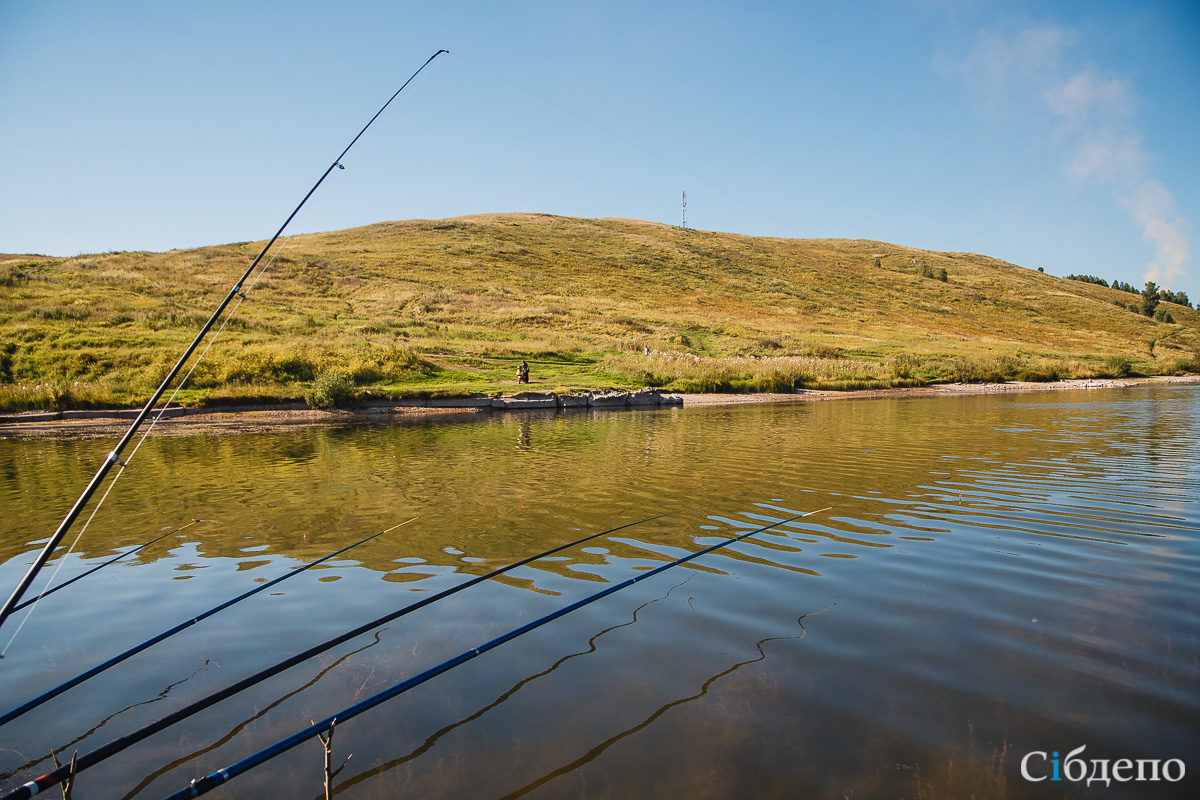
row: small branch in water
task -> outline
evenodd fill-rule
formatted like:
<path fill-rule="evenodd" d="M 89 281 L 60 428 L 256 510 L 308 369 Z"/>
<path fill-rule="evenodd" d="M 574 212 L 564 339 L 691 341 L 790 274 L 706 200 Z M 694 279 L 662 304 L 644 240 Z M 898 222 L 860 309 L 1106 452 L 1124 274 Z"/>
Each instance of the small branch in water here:
<path fill-rule="evenodd" d="M 77 749 L 73 754 L 71 760 L 67 778 L 62 782 L 60 787 L 63 795 L 63 800 L 71 800 L 73 786 L 76 775 L 76 761 L 78 754 Z M 58 769 L 62 767 L 52 749 L 51 754 L 53 762 Z"/>
<path fill-rule="evenodd" d="M 336 777 L 344 768 L 353 754 L 349 756 L 336 770 L 332 769 L 332 741 L 337 721 L 335 717 L 331 722 L 326 735 L 316 734 L 324 749 L 324 776 L 325 800 L 333 800 L 333 782 Z"/>

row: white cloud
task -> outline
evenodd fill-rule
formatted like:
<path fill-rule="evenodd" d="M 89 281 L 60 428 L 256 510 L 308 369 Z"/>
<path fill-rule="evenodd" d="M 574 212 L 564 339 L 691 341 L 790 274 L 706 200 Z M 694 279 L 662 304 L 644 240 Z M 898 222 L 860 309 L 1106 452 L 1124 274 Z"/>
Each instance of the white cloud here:
<path fill-rule="evenodd" d="M 1043 94 L 1046 104 L 1052 112 L 1076 124 L 1085 125 L 1091 122 L 1106 125 L 1131 115 L 1136 105 L 1132 84 L 1119 78 L 1102 76 L 1096 67 L 1089 65 L 1066 80 L 1053 81 Z"/>
<path fill-rule="evenodd" d="M 1072 38 L 1068 31 L 1056 26 L 1044 26 L 1037 28 L 1030 28 L 1007 36 L 995 33 L 984 33 L 970 54 L 959 66 L 959 73 L 969 89 L 975 93 L 977 102 L 993 111 L 1010 110 L 1012 105 L 1023 106 L 1027 105 L 1043 75 L 1057 71 L 1063 49 L 1069 44 Z"/>
<path fill-rule="evenodd" d="M 1135 183 L 1139 177 L 1145 174 L 1147 160 L 1141 149 L 1139 139 L 1129 136 L 1105 136 L 1103 132 L 1083 136 L 1074 146 L 1074 155 L 1066 171 L 1071 177 L 1081 180 L 1092 179 L 1109 184 L 1126 184 Z"/>
<path fill-rule="evenodd" d="M 1159 181 L 1148 177 L 1137 188 L 1122 199 L 1123 204 L 1142 228 L 1143 236 L 1156 247 L 1156 259 L 1147 266 L 1144 278 L 1170 287 L 1186 275 L 1186 269 L 1190 256 L 1190 224 L 1176 214 L 1173 195 Z"/>
<path fill-rule="evenodd" d="M 1144 279 L 1171 286 L 1185 276 L 1190 256 L 1190 224 L 1176 213 L 1174 199 L 1167 187 L 1150 174 L 1150 164 L 1135 123 L 1139 99 L 1132 83 L 1093 64 L 1071 63 L 1068 50 L 1076 38 L 1075 32 L 1052 25 L 1025 28 L 1008 34 L 984 33 L 959 68 L 960 77 L 985 109 L 1010 115 L 1025 122 L 1040 119 L 1049 127 L 1049 139 L 1062 149 L 1064 174 L 1071 180 L 1107 187 L 1130 214 L 1145 239 L 1155 247 L 1155 259 L 1145 267 Z"/>

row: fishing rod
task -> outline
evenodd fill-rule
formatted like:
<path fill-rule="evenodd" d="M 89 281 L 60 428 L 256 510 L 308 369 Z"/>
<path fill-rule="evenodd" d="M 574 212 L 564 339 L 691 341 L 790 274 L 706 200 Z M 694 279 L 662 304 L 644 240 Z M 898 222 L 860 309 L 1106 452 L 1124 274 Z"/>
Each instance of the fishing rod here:
<path fill-rule="evenodd" d="M 668 516 L 674 511 L 646 518 L 583 537 L 501 567 L 429 596 L 292 656 L 190 704 L 139 729 L 118 738 L 78 758 L 75 769 L 76 773 L 102 762 L 129 747 L 203 710 L 269 678 L 393 620 L 490 579 L 537 560 L 606 535 Z M 25 800 L 62 782 L 71 774 L 67 767 L 60 767 L 3 796 L 0 800 Z"/>
<path fill-rule="evenodd" d="M 307 727 L 237 762 L 206 776 L 192 781 L 190 785 L 169 796 L 163 800 L 189 800 L 203 794 L 332 727 L 367 711 L 503 644 L 519 637 L 572 612 L 648 578 L 769 529 L 829 509 L 826 508 L 802 514 L 742 533 L 718 543 L 673 560 L 588 596 L 460 654 Z"/>
<path fill-rule="evenodd" d="M 15 609 L 16 605 L 114 465 L 124 466 L 120 460 L 120 455 L 164 393 L 232 300 L 239 295 L 244 298 L 243 285 L 288 225 L 335 168 L 344 169 L 341 160 L 374 122 L 392 102 L 436 57 L 449 51 L 438 50 L 396 91 L 329 166 L 230 290 L 136 417 L 129 428 L 106 458 L 3 606 L 0 610 L 0 628 Z"/>
<path fill-rule="evenodd" d="M 387 772 L 428 752 L 442 739 L 450 733 L 477 720 L 504 703 L 532 682 L 552 674 L 569 661 L 596 652 L 598 639 L 613 631 L 636 624 L 638 620 L 638 615 L 644 608 L 668 598 L 674 590 L 687 583 L 693 576 L 672 587 L 665 595 L 645 602 L 634 610 L 631 620 L 613 625 L 598 632 L 588 639 L 587 648 L 564 656 L 543 671 L 523 678 L 490 703 L 480 708 L 471 714 L 445 726 L 428 737 L 420 746 L 406 754 L 391 761 L 374 765 L 368 770 L 340 783 L 339 792 L 348 790 L 359 783 Z"/>
<path fill-rule="evenodd" d="M 15 606 L 12 611 L 17 611 L 35 603 L 48 596 L 84 578 L 173 534 L 177 533 L 200 522 L 199 518 L 193 520 L 187 524 L 163 534 L 130 550 L 123 552 L 109 560 L 90 569 L 58 585 L 44 591 L 36 597 L 25 601 Z"/>
<path fill-rule="evenodd" d="M 273 579 L 220 604 L 141 643 L 97 666 L 49 690 L 18 707 L 0 716 L 0 727 L 8 723 L 61 694 L 137 654 L 206 619 L 248 598 L 369 541 L 417 519 L 415 517 L 407 521 L 370 536 Z"/>
<path fill-rule="evenodd" d="M 124 800 L 132 800 L 145 788 L 173 770 L 191 761 L 223 747 L 252 725 L 265 717 L 276 708 L 318 684 L 324 677 L 350 659 L 382 643 L 382 636 L 389 628 L 383 628 L 375 632 L 371 641 L 338 657 L 326 666 L 322 666 L 308 681 L 273 700 L 261 708 L 256 705 L 252 714 L 247 718 L 237 723 L 219 737 L 199 749 L 183 755 L 145 775 L 137 785 L 125 792 L 123 796 Z M 67 748 L 60 748 L 60 752 L 65 752 Z"/>

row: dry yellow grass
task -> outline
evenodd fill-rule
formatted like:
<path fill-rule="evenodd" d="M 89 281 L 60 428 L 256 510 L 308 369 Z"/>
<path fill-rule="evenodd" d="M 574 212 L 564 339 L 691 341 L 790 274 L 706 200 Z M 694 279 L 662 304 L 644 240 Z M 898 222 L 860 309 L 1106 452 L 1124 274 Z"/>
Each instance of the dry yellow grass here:
<path fill-rule="evenodd" d="M 1194 310 L 1167 304 L 1176 323 L 1156 322 L 1127 309 L 1134 296 L 1091 284 L 1065 280 L 976 254 L 933 252 L 873 241 L 768 239 L 685 229 L 640 221 L 512 214 L 381 223 L 351 230 L 297 236 L 286 244 L 194 377 L 184 396 L 193 401 L 246 396 L 301 397 L 322 372 L 343 371 L 360 391 L 388 394 L 506 390 L 517 359 L 532 359 L 535 381 L 548 389 L 658 384 L 687 391 L 907 385 L 943 380 L 975 380 L 1100 375 L 1123 370 L 1154 374 L 1194 370 L 1200 350 L 1200 320 Z M 133 402 L 147 395 L 260 248 L 261 241 L 158 253 L 111 253 L 65 258 L 0 255 L 0 408 Z"/>

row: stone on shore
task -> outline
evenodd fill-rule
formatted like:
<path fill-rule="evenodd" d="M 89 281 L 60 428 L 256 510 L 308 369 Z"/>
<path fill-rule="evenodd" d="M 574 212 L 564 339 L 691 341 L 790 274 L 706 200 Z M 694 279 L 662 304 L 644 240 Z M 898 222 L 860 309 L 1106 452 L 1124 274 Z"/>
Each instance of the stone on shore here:
<path fill-rule="evenodd" d="M 504 409 L 521 409 L 556 408 L 558 404 L 556 393 L 523 392 L 518 394 L 492 398 L 490 407 Z"/>

